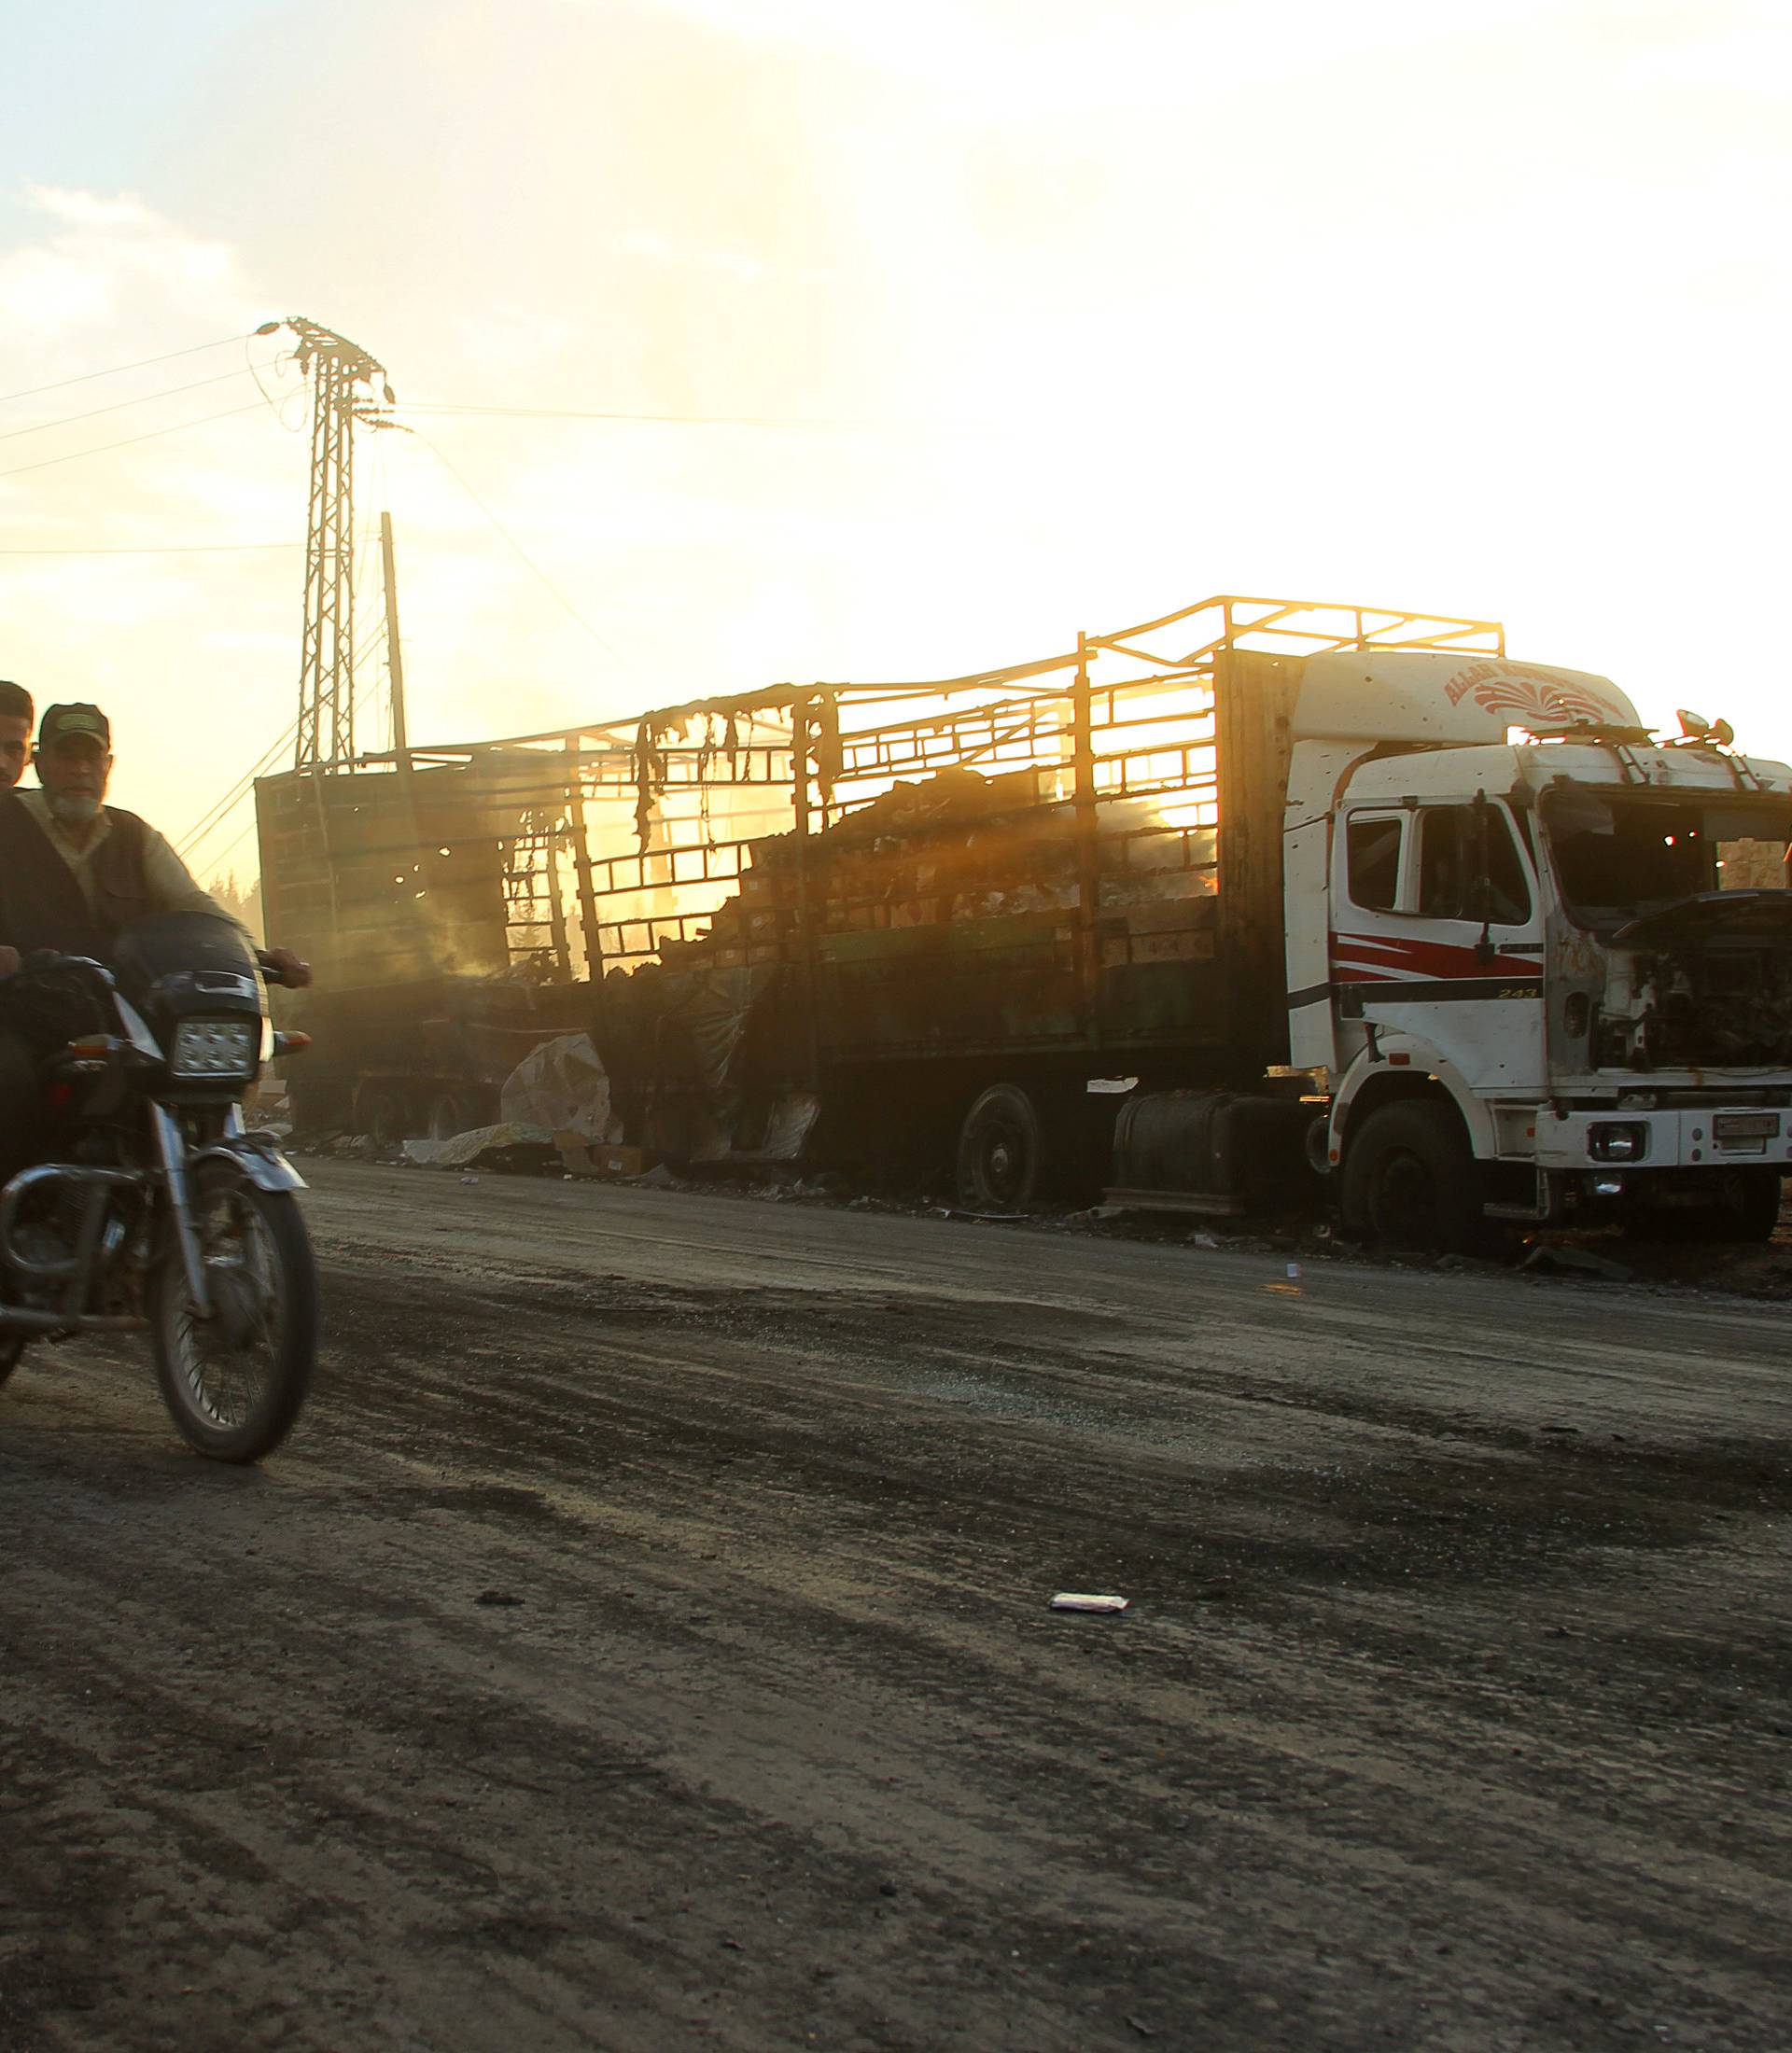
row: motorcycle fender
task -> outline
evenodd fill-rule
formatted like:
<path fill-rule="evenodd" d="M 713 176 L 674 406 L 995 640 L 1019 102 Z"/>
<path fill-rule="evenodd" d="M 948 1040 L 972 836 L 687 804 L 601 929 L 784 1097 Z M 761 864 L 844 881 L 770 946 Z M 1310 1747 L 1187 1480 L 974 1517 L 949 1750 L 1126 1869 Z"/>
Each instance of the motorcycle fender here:
<path fill-rule="evenodd" d="M 243 1138 L 228 1138 L 198 1152 L 190 1160 L 190 1166 L 196 1171 L 208 1162 L 228 1162 L 258 1187 L 268 1192 L 288 1192 L 307 1188 L 303 1179 L 285 1156 L 273 1147 Z"/>

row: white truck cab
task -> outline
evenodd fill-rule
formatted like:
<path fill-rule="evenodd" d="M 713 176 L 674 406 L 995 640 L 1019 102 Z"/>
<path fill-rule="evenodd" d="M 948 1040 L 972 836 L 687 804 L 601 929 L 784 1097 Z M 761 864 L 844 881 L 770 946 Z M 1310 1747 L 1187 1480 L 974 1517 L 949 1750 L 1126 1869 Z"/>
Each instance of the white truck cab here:
<path fill-rule="evenodd" d="M 1309 658 L 1294 705 L 1282 848 L 1290 1066 L 1328 1106 L 1323 1166 L 1340 1176 L 1345 1216 L 1394 1243 L 1465 1245 L 1482 1213 L 1540 1220 L 1678 1213 L 1672 1230 L 1729 1238 L 1768 1237 L 1792 1163 L 1792 895 L 1784 858 L 1792 840 L 1792 769 L 1736 753 L 1729 731 L 1684 715 L 1681 739 L 1654 739 L 1610 679 L 1486 655 L 1370 650 Z"/>

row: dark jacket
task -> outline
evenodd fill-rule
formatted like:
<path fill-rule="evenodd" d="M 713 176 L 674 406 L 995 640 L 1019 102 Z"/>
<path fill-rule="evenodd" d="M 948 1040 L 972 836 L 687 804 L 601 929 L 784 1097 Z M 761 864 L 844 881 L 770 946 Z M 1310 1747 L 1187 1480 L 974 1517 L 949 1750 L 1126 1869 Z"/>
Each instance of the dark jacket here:
<path fill-rule="evenodd" d="M 0 790 L 0 942 L 25 954 L 40 949 L 105 957 L 119 929 L 150 910 L 144 858 L 146 827 L 139 816 L 108 806 L 111 829 L 93 859 L 98 907 L 91 910 L 74 873 L 13 790 Z"/>

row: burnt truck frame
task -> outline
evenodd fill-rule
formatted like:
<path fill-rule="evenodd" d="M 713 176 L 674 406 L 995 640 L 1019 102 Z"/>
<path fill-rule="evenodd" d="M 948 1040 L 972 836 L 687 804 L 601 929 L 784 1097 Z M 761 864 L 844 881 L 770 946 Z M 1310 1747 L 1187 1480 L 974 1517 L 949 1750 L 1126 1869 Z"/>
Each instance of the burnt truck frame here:
<path fill-rule="evenodd" d="M 1701 733 L 1658 745 L 1608 680 L 1507 660 L 1499 622 L 1353 606 L 1221 596 L 1021 665 L 916 683 L 790 685 L 556 733 L 369 757 L 257 786 L 269 919 L 316 961 L 312 1097 L 407 1095 L 400 1124 L 469 1082 L 424 1023 L 478 1011 L 505 1020 L 511 1055 L 554 1030 L 589 1029 L 609 1069 L 619 1138 L 689 1163 L 797 1160 L 955 1182 L 980 1210 L 1022 1210 L 1044 1190 L 1108 1184 L 1117 1201 L 1225 1214 L 1337 1201 L 1353 1224 L 1393 1241 L 1464 1246 L 1487 1215 L 1543 1219 L 1669 1207 L 1720 1234 L 1770 1230 L 1792 1126 L 1792 959 L 1784 893 L 1683 893 L 1724 901 L 1714 917 L 1685 902 L 1586 907 L 1562 889 L 1550 820 L 1646 802 L 1722 808 L 1792 835 L 1792 778 Z M 1742 990 L 1756 1033 L 1703 1061 L 1697 1029 Z M 1589 1130 L 1623 1110 L 1645 1130 L 1635 1159 L 1602 1156 Z M 357 1003 L 414 1031 L 409 1068 L 354 1017 Z"/>

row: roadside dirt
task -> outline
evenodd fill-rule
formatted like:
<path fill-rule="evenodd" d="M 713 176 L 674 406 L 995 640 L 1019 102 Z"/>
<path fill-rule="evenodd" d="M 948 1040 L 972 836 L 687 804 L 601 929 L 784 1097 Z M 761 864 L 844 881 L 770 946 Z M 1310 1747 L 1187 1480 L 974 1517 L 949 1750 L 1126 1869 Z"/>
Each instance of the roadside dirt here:
<path fill-rule="evenodd" d="M 181 1453 L 133 1357 L 83 1347 L 28 1356 L 0 1399 L 0 2045 L 7 2048 L 1275 2046 L 1782 2048 L 1792 2035 L 1792 1821 L 1785 1767 L 1792 1726 L 1792 1340 L 1772 1306 L 1519 1277 L 1288 1264 L 1267 1256 L 692 1196 L 321 1164 L 310 1207 L 328 1281 L 329 1359 L 300 1435 L 260 1473 L 222 1472 Z M 1119 1618 L 1051 1613 L 1062 1588 L 1129 1595 Z"/>

